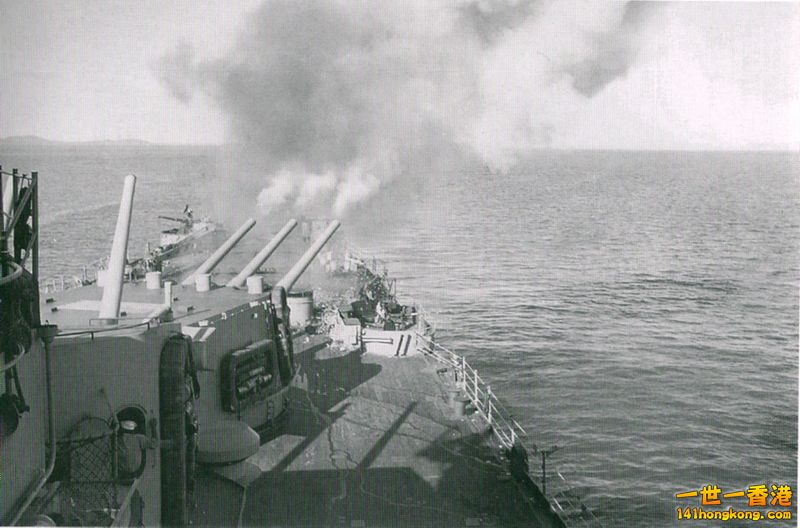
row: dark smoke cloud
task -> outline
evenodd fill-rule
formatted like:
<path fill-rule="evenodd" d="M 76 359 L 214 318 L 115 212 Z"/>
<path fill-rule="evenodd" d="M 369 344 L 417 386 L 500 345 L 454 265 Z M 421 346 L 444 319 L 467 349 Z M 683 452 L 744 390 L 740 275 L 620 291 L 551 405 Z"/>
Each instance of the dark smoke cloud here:
<path fill-rule="evenodd" d="M 179 43 L 174 51 L 166 55 L 152 66 L 162 84 L 166 87 L 170 94 L 179 101 L 186 103 L 191 100 L 195 89 L 194 68 L 194 52 L 189 44 L 184 41 Z"/>
<path fill-rule="evenodd" d="M 565 71 L 572 77 L 572 85 L 575 90 L 587 97 L 592 97 L 598 93 L 607 85 L 616 79 L 624 76 L 630 67 L 634 57 L 634 53 L 627 41 L 616 34 L 604 33 L 593 38 L 595 51 L 593 55 L 577 63 L 568 66 Z"/>
<path fill-rule="evenodd" d="M 638 50 L 639 31 L 654 7 L 644 2 L 629 2 L 625 4 L 621 20 L 618 26 L 597 33 L 588 37 L 592 44 L 592 52 L 577 63 L 568 65 L 564 70 L 573 80 L 572 85 L 575 90 L 587 97 L 592 97 L 601 91 L 607 85 L 617 79 L 625 76 L 635 61 Z"/>
<path fill-rule="evenodd" d="M 528 0 L 467 0 L 444 7 L 417 2 L 383 3 L 300 0 L 269 0 L 252 13 L 231 53 L 217 60 L 197 58 L 189 46 L 182 43 L 154 67 L 161 81 L 178 100 L 187 101 L 197 89 L 217 103 L 225 116 L 233 148 L 224 166 L 226 188 L 238 189 L 252 201 L 256 195 L 263 212 L 286 206 L 306 211 L 315 206 L 340 214 L 359 201 L 367 199 L 398 176 L 420 170 L 420 158 L 431 166 L 441 166 L 434 153 L 446 151 L 449 164 L 453 151 L 462 151 L 466 157 L 477 155 L 493 168 L 508 166 L 517 151 L 548 144 L 558 131 L 546 114 L 552 78 L 568 75 L 576 92 L 589 97 L 629 70 L 635 57 L 635 42 L 642 14 L 639 5 L 608 4 L 610 10 L 623 9 L 610 23 L 584 31 L 573 23 L 571 14 L 593 9 L 594 4 L 545 4 Z M 561 25 L 572 30 L 555 32 L 552 40 L 538 39 L 537 33 Z M 587 38 L 590 44 L 583 53 L 571 53 L 574 43 L 584 45 Z M 545 108 L 542 113 L 528 108 Z"/>
<path fill-rule="evenodd" d="M 484 0 L 473 0 L 465 3 L 458 8 L 466 25 L 470 28 L 487 44 L 494 42 L 496 38 L 505 32 L 513 30 L 521 26 L 533 14 L 535 0 L 516 0 L 488 2 Z"/>
<path fill-rule="evenodd" d="M 474 66 L 468 38 L 463 49 L 451 49 L 445 39 L 453 34 L 453 27 L 444 32 L 433 26 L 437 20 L 403 20 L 403 5 L 388 8 L 379 3 L 348 5 L 308 0 L 269 1 L 253 13 L 233 53 L 221 59 L 196 62 L 187 68 L 192 53 L 183 46 L 162 60 L 159 69 L 161 80 L 178 99 L 187 100 L 191 84 L 212 98 L 223 110 L 233 140 L 240 145 L 236 153 L 262 172 L 256 176 L 267 184 L 259 199 L 265 211 L 289 201 L 304 208 L 324 200 L 339 214 L 352 203 L 366 198 L 404 169 L 404 165 L 424 143 L 453 141 L 453 125 L 461 119 L 459 111 L 468 109 L 474 89 Z M 444 16 L 445 26 L 453 21 Z"/>
<path fill-rule="evenodd" d="M 398 86 L 404 82 L 401 72 L 404 67 L 384 49 L 390 28 L 369 13 L 348 13 L 310 1 L 271 2 L 256 13 L 235 57 L 205 66 L 215 83 L 215 95 L 229 119 L 238 140 L 255 146 L 278 164 L 301 163 L 309 170 L 316 171 L 342 166 L 366 152 L 371 141 L 381 132 L 378 124 L 388 111 L 387 103 L 397 97 Z M 382 99 L 372 97 L 380 92 Z"/>

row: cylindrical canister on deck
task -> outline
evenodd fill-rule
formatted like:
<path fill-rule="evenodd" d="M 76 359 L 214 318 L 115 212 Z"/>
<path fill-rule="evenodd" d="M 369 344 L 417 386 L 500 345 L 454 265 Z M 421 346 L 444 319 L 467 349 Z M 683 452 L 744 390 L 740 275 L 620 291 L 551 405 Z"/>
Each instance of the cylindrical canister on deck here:
<path fill-rule="evenodd" d="M 196 289 L 197 292 L 208 292 L 210 289 L 210 279 L 211 275 L 207 273 L 201 273 L 196 275 L 195 279 Z"/>
<path fill-rule="evenodd" d="M 302 291 L 290 292 L 286 300 L 291 311 L 291 315 L 290 319 L 293 326 L 305 327 L 312 322 L 314 309 L 313 290 L 300 290 Z"/>
<path fill-rule="evenodd" d="M 172 308 L 173 296 L 173 290 L 172 292 L 173 282 L 168 280 L 164 282 L 164 304 L 170 308 Z"/>
<path fill-rule="evenodd" d="M 146 288 L 149 290 L 157 290 L 161 288 L 161 281 L 162 273 L 159 271 L 152 271 L 146 273 Z"/>
<path fill-rule="evenodd" d="M 247 277 L 246 281 L 248 294 L 254 295 L 263 293 L 263 277 L 260 275 L 252 275 Z"/>

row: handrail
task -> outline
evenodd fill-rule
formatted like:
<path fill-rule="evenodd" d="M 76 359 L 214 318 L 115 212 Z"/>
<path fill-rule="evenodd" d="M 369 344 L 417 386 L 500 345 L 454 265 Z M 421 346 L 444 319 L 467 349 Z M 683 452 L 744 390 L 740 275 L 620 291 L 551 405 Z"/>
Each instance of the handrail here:
<path fill-rule="evenodd" d="M 108 255 L 94 260 L 82 266 L 82 274 L 69 276 L 62 274 L 40 279 L 39 284 L 40 293 L 57 293 L 97 282 L 98 271 L 103 270 L 107 267 L 108 261 Z"/>
<path fill-rule="evenodd" d="M 365 257 L 363 253 L 351 247 L 347 247 L 345 250 L 345 259 L 370 269 L 373 273 L 378 274 L 379 267 L 383 269 L 380 270 L 384 274 L 388 272 L 388 268 L 384 260 L 373 257 Z"/>
<path fill-rule="evenodd" d="M 532 446 L 536 455 L 536 447 L 525 429 L 513 418 L 511 413 L 493 393 L 491 387 L 467 361 L 465 357 L 458 354 L 416 331 L 417 338 L 423 342 L 422 350 L 429 356 L 453 369 L 457 386 L 464 391 L 480 417 L 487 423 L 503 448 L 509 450 L 518 442 L 525 446 Z M 550 493 L 550 498 L 555 505 L 563 521 L 569 526 L 602 527 L 601 523 L 594 513 L 585 506 L 579 499 L 572 497 L 564 490 L 560 488 L 553 493 Z M 569 484 L 560 472 L 554 468 L 550 471 L 556 474 L 564 487 L 568 488 Z"/>
<path fill-rule="evenodd" d="M 492 392 L 490 385 L 486 384 L 477 371 L 468 363 L 466 359 L 427 337 L 417 332 L 418 337 L 426 346 L 426 351 L 441 361 L 452 366 L 456 375 L 456 381 L 459 387 L 464 390 L 477 411 L 492 428 L 494 433 L 505 449 L 511 449 L 519 437 L 524 442 L 528 437 L 527 432 L 515 421 L 510 418 L 510 413 Z"/>
<path fill-rule="evenodd" d="M 420 304 L 415 304 L 414 307 L 418 321 L 422 320 L 425 324 L 427 329 L 426 336 L 434 336 L 436 331 L 436 324 L 435 320 L 430 316 L 428 311 Z"/>
<path fill-rule="evenodd" d="M 29 181 L 33 180 L 32 179 L 27 173 L 11 172 L 2 170 L 0 170 L 0 174 L 10 176 L 15 176 L 22 180 Z"/>

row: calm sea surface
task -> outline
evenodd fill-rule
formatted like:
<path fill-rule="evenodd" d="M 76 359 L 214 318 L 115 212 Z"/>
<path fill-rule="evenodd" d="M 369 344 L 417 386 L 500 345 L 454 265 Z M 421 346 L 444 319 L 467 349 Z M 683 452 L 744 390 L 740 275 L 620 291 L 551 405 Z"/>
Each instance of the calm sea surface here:
<path fill-rule="evenodd" d="M 540 447 L 560 446 L 551 460 L 607 526 L 675 526 L 677 506 L 699 506 L 699 500 L 676 500 L 673 494 L 715 484 L 725 491 L 742 490 L 755 483 L 797 485 L 798 303 L 800 231 L 800 156 L 780 153 L 547 153 L 536 154 L 507 176 L 487 175 L 481 168 L 423 175 L 398 183 L 345 220 L 349 239 L 385 260 L 399 281 L 400 293 L 415 298 L 436 314 L 439 340 L 467 357 L 507 402 Z M 0 149 L 0 164 L 41 171 L 43 276 L 79 273 L 81 264 L 108 252 L 124 173 L 137 173 L 132 254 L 139 254 L 160 228 L 155 215 L 179 211 L 187 203 L 211 210 L 207 192 L 224 172 L 211 148 L 176 148 L 41 147 Z M 725 505 L 746 509 L 746 500 L 730 499 Z"/>

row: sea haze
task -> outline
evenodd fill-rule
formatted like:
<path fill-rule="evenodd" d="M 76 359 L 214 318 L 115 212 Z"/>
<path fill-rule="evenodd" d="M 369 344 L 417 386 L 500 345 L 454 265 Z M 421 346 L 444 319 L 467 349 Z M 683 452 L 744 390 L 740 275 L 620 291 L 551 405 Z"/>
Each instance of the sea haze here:
<path fill-rule="evenodd" d="M 439 342 L 463 354 L 493 386 L 540 447 L 561 447 L 550 459 L 607 526 L 651 527 L 676 525 L 676 506 L 698 506 L 698 502 L 676 500 L 673 494 L 715 484 L 727 492 L 760 483 L 797 485 L 798 306 L 798 250 L 800 246 L 800 156 L 788 153 L 694 152 L 548 152 L 535 153 L 506 174 L 494 174 L 482 167 L 400 178 L 345 219 L 346 236 L 388 263 L 403 297 L 419 299 L 436 316 Z M 187 203 L 212 211 L 208 188 L 225 175 L 212 148 L 133 146 L 45 146 L 0 146 L 2 168 L 38 169 L 42 185 L 42 275 L 78 274 L 82 264 L 105 254 L 110 247 L 123 174 L 138 174 L 131 255 L 143 252 L 146 241 L 157 241 L 158 214 L 179 213 Z M 532 459 L 532 472 L 538 475 L 538 463 Z"/>

